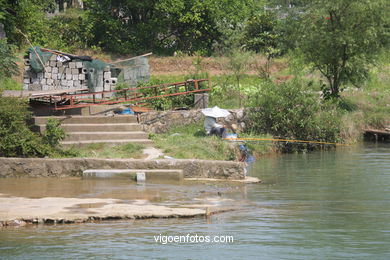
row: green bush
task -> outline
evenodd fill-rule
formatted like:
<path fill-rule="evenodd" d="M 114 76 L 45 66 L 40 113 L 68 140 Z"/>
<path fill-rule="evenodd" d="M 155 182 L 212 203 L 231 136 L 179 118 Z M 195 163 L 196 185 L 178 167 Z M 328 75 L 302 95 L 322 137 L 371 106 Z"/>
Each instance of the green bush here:
<path fill-rule="evenodd" d="M 158 98 L 148 99 L 147 102 L 152 105 L 153 108 L 157 110 L 167 110 L 171 108 L 172 108 L 172 100 L 168 97 L 164 97 L 162 98 Z M 150 97 L 158 95 L 161 95 L 168 94 L 164 91 L 158 91 L 157 92 L 155 88 L 148 88 L 144 89 L 138 90 L 147 97 Z M 143 87 L 157 85 L 165 83 L 168 83 L 164 81 L 157 79 L 151 79 L 150 81 L 146 82 L 140 82 L 137 87 Z"/>
<path fill-rule="evenodd" d="M 42 140 L 42 137 L 30 130 L 26 122 L 30 119 L 31 115 L 27 108 L 27 101 L 18 98 L 2 97 L 0 95 L 0 156 L 7 157 L 43 157 L 49 155 L 52 149 L 49 145 Z"/>
<path fill-rule="evenodd" d="M 312 92 L 306 87 L 299 83 L 297 79 L 291 82 L 278 85 L 270 82 L 262 87 L 262 92 L 255 97 L 252 101 L 252 107 L 249 112 L 249 131 L 256 133 L 268 133 L 280 138 L 287 139 L 327 142 L 338 142 L 341 122 L 341 115 L 333 104 L 329 103 L 323 104 L 318 94 Z M 315 149 L 319 145 L 307 144 L 295 145 L 282 145 L 282 150 L 287 151 L 298 150 Z"/>
<path fill-rule="evenodd" d="M 151 104 L 154 109 L 159 110 L 167 110 L 172 108 L 185 107 L 192 107 L 194 103 L 194 94 L 187 94 L 185 95 L 171 96 L 149 99 L 145 101 Z M 175 87 L 172 87 L 163 91 L 161 88 L 152 88 L 142 89 L 138 91 L 143 94 L 147 97 L 177 93 Z M 163 84 L 168 83 L 173 83 L 178 80 L 166 79 L 153 78 L 147 82 L 140 82 L 137 87 L 143 87 Z M 187 87 L 181 86 L 177 87 L 177 91 L 182 92 L 187 91 L 191 91 L 195 89 L 194 84 L 188 82 Z M 184 78 L 188 79 L 199 79 L 201 74 L 192 74 Z M 199 88 L 206 88 L 208 83 L 201 82 L 199 84 Z M 192 76 L 199 76 L 197 77 L 190 77 Z"/>
<path fill-rule="evenodd" d="M 0 91 L 3 90 L 21 90 L 23 89 L 23 85 L 19 82 L 12 78 L 0 78 Z"/>
<path fill-rule="evenodd" d="M 281 36 L 278 30 L 278 25 L 279 21 L 275 13 L 269 12 L 265 12 L 260 14 L 255 15 L 248 20 L 245 27 L 244 32 L 243 42 L 246 46 L 248 50 L 263 53 L 267 55 L 267 57 L 272 57 L 276 56 L 280 54 L 280 50 L 278 48 Z"/>
<path fill-rule="evenodd" d="M 206 136 L 202 122 L 192 124 L 183 126 L 172 127 L 167 133 L 161 134 L 155 134 L 150 136 L 158 148 L 162 149 L 166 155 L 179 159 L 189 159 L 193 158 L 211 160 L 235 160 L 236 156 L 234 146 L 218 137 L 214 136 Z"/>
<path fill-rule="evenodd" d="M 17 59 L 14 54 L 13 50 L 13 46 L 8 44 L 7 43 L 5 39 L 0 39 L 0 79 L 7 78 L 19 73 L 19 71 L 17 63 Z"/>
<path fill-rule="evenodd" d="M 47 122 L 46 126 L 46 130 L 43 137 L 45 142 L 51 146 L 51 147 L 55 147 L 59 145 L 60 141 L 64 139 L 66 135 L 64 130 L 60 125 L 60 121 L 56 119 L 50 118 Z"/>

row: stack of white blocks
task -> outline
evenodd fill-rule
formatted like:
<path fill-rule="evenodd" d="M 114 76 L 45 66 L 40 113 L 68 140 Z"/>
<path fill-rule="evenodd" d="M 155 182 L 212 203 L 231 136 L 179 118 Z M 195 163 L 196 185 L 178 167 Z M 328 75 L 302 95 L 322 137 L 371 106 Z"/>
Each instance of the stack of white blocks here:
<path fill-rule="evenodd" d="M 24 84 L 24 89 L 32 91 L 60 90 L 73 89 L 88 89 L 88 73 L 92 73 L 93 69 L 88 70 L 83 61 L 75 61 L 59 62 L 56 55 L 52 55 L 50 59 L 44 65 L 44 71 L 37 73 L 34 72 L 31 68 L 29 59 L 25 59 Z M 103 74 L 104 76 L 103 80 L 96 81 L 100 86 L 94 86 L 94 91 L 109 91 L 114 89 L 117 79 L 111 77 L 110 67 L 105 68 Z M 99 72 L 98 76 L 102 74 Z M 101 81 L 104 84 L 100 84 Z"/>
<path fill-rule="evenodd" d="M 48 90 L 67 89 L 74 88 L 83 89 L 87 88 L 87 77 L 88 69 L 84 65 L 82 61 L 59 62 L 56 55 L 52 55 L 50 59 L 44 65 L 44 71 L 37 73 L 33 72 L 31 68 L 29 59 L 25 59 L 24 86 L 24 90 Z"/>
<path fill-rule="evenodd" d="M 108 67 L 107 66 L 104 70 L 103 77 L 104 81 L 103 86 L 104 91 L 107 91 L 114 90 L 114 88 L 117 82 L 117 78 L 113 78 L 111 74 L 110 68 Z"/>

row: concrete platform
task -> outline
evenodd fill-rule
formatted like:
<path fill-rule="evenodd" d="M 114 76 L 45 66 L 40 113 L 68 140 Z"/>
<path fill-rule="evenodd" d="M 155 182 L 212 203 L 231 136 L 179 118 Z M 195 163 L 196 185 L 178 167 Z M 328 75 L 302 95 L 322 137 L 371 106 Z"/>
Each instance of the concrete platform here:
<path fill-rule="evenodd" d="M 137 173 L 141 172 L 145 173 L 146 181 L 150 180 L 175 181 L 180 181 L 184 179 L 183 171 L 178 169 L 153 169 L 155 170 L 147 169 L 91 169 L 83 171 L 82 178 L 108 178 L 123 179 L 127 179 L 136 180 Z"/>
<path fill-rule="evenodd" d="M 178 207 L 171 207 L 160 204 L 155 204 L 141 200 L 125 201 L 117 199 L 85 198 L 72 198 L 48 197 L 33 199 L 22 197 L 0 197 L 0 204 L 4 207 L 0 214 L 0 227 L 5 226 L 23 226 L 29 224 L 64 224 L 92 222 L 110 220 L 145 219 L 154 218 L 183 218 L 205 216 L 212 214 L 226 211 L 224 208 L 214 207 L 210 209 L 205 205 L 200 205 L 196 208 Z"/>

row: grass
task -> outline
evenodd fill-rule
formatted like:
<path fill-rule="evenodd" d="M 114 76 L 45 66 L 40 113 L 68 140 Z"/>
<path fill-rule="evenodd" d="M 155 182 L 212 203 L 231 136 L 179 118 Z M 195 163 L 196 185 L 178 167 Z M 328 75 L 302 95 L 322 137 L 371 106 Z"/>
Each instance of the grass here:
<path fill-rule="evenodd" d="M 2 78 L 4 79 L 0 79 L 0 90 L 22 90 L 23 88 L 22 84 L 18 82 L 14 79 L 10 78 Z"/>
<path fill-rule="evenodd" d="M 194 158 L 198 159 L 215 160 L 220 160 L 235 161 L 239 155 L 238 143 L 236 143 L 225 141 L 218 137 L 214 136 L 208 136 L 206 135 L 201 122 L 185 126 L 174 127 L 164 134 L 152 134 L 151 137 L 158 148 L 162 149 L 166 155 L 179 159 L 190 159 Z M 255 144 L 248 144 L 248 146 L 257 157 L 270 151 L 273 145 L 269 143 Z M 255 136 L 244 135 L 240 135 L 240 137 L 253 137 Z M 256 136 L 256 138 L 265 138 L 270 136 Z"/>
<path fill-rule="evenodd" d="M 65 148 L 62 153 L 55 154 L 51 157 L 57 158 L 66 157 L 77 157 L 100 158 L 116 158 L 131 159 L 129 158 L 138 159 L 143 158 L 143 149 L 145 148 L 143 145 L 130 143 L 118 145 L 111 145 L 103 143 L 97 143 L 95 144 L 91 144 L 83 146 L 76 146 L 78 147 L 73 146 L 69 148 Z"/>

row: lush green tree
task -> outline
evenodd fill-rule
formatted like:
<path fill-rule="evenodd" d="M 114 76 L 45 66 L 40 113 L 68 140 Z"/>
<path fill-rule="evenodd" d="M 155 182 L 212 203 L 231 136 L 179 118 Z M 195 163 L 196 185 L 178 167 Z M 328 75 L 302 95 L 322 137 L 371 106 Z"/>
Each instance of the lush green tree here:
<path fill-rule="evenodd" d="M 265 54 L 272 57 L 279 53 L 278 46 L 280 35 L 277 28 L 278 20 L 274 12 L 261 12 L 248 20 L 245 26 L 245 32 L 243 40 L 245 44 L 247 49 L 257 52 Z"/>
<path fill-rule="evenodd" d="M 119 53 L 141 53 L 147 51 L 153 50 L 159 29 L 163 24 L 156 23 L 156 18 L 160 15 L 156 11 L 156 5 L 158 1 L 154 0 L 137 1 L 135 0 L 119 0 L 115 1 L 109 0 L 87 0 L 85 3 L 87 10 L 88 21 L 90 25 L 87 29 L 92 35 L 90 45 L 101 46 L 104 50 Z"/>
<path fill-rule="evenodd" d="M 5 39 L 0 39 L 0 79 L 5 78 L 11 77 L 13 75 L 18 74 L 19 70 L 18 69 L 17 63 L 17 59 L 14 54 L 12 46 L 8 44 L 7 43 Z"/>
<path fill-rule="evenodd" d="M 92 42 L 106 50 L 124 53 L 142 53 L 148 51 L 163 53 L 172 53 L 179 50 L 188 53 L 194 53 L 199 50 L 206 54 L 211 54 L 212 45 L 221 40 L 222 34 L 221 27 L 235 27 L 238 23 L 242 23 L 249 14 L 256 1 L 232 0 L 159 0 L 136 1 L 132 0 L 87 0 L 85 4 L 87 8 L 91 31 L 93 36 Z"/>
<path fill-rule="evenodd" d="M 296 7 L 302 6 L 305 5 L 306 0 L 268 0 L 267 3 L 268 6 L 274 7 L 279 6 L 283 8 Z"/>
<path fill-rule="evenodd" d="M 47 22 L 46 11 L 52 10 L 54 6 L 54 0 L 20 0 L 16 1 L 12 0 L 0 0 L 0 22 L 4 24 L 5 30 L 7 34 L 8 41 L 19 46 L 25 41 L 24 36 L 20 34 L 19 30 L 26 34 L 29 37 L 30 41 L 36 44 L 43 44 L 48 42 L 51 40 L 48 40 L 50 28 Z"/>
<path fill-rule="evenodd" d="M 251 57 L 254 55 L 251 52 L 245 51 L 240 48 L 237 48 L 232 50 L 228 57 L 229 58 L 228 67 L 232 74 L 236 82 L 236 88 L 238 95 L 237 95 L 239 107 L 243 106 L 242 105 L 242 101 L 241 90 L 240 82 L 245 73 L 248 69 L 248 65 L 251 61 Z"/>
<path fill-rule="evenodd" d="M 307 62 L 313 65 L 314 68 L 320 71 L 327 81 L 327 85 L 324 85 L 324 94 L 328 97 L 330 96 L 337 97 L 342 89 L 344 84 L 348 83 L 357 84 L 365 79 L 370 65 L 375 61 L 375 57 L 383 47 L 385 43 L 385 39 L 389 37 L 388 31 L 389 25 L 388 21 L 389 7 L 386 0 L 340 0 L 336 1 L 328 0 L 314 0 L 309 2 L 300 22 L 300 28 L 295 34 L 299 48 L 303 54 Z"/>
<path fill-rule="evenodd" d="M 0 156 L 9 157 L 43 157 L 50 154 L 51 150 L 50 146 L 45 143 L 39 135 L 30 130 L 26 122 L 31 118 L 31 114 L 28 110 L 28 106 L 27 101 L 18 98 L 4 97 L 0 96 Z"/>
<path fill-rule="evenodd" d="M 301 78 L 297 78 L 291 81 L 280 84 L 275 84 L 270 81 L 263 85 L 261 91 L 253 96 L 251 107 L 248 114 L 249 118 L 248 125 L 248 130 L 258 134 L 268 133 L 283 139 L 288 139 L 331 142 L 338 142 L 340 133 L 341 118 L 339 113 L 332 104 L 322 104 L 319 100 L 317 94 L 312 92 L 307 86 L 303 84 Z M 312 149 L 316 147 L 312 146 L 303 145 L 292 147 L 288 145 L 281 148 L 286 151 L 293 149 Z"/>

